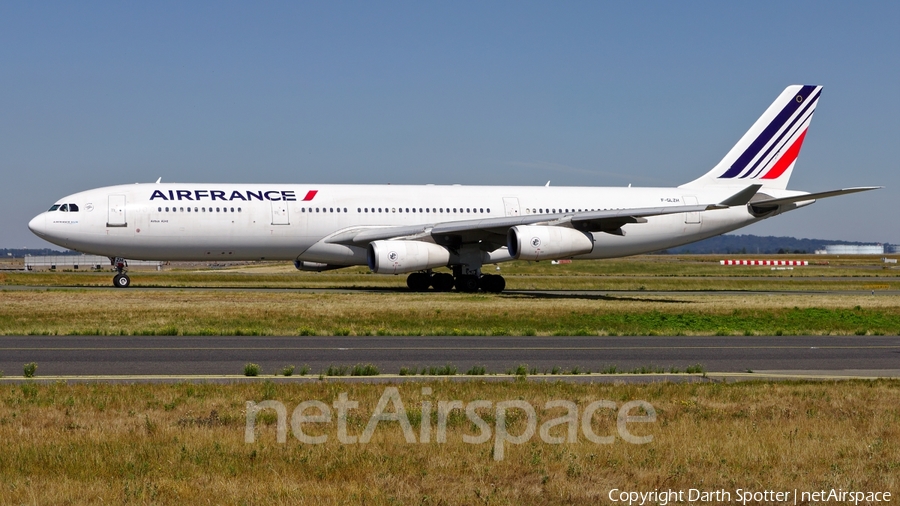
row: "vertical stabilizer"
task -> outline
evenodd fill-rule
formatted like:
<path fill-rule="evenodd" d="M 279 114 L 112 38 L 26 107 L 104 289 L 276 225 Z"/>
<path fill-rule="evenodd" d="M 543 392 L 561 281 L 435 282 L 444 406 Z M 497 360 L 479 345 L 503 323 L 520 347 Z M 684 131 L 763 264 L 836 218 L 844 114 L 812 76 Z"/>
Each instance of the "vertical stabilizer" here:
<path fill-rule="evenodd" d="M 746 186 L 751 183 L 762 184 L 763 188 L 785 189 L 787 185 L 822 90 L 822 86 L 806 85 L 793 85 L 786 88 L 729 152 L 711 171 L 699 178 L 680 187 L 699 188 L 711 186 Z"/>

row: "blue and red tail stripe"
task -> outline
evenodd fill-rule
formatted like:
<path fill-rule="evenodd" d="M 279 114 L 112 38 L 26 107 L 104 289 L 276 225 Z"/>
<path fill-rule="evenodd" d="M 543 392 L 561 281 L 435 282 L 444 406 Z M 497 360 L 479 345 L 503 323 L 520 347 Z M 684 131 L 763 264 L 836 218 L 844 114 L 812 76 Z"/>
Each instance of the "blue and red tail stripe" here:
<path fill-rule="evenodd" d="M 729 168 L 718 179 L 730 179 L 738 177 L 744 178 L 749 176 L 753 178 L 758 177 L 760 171 L 769 164 L 761 162 L 768 158 L 771 162 L 770 154 L 777 154 L 786 142 L 793 138 L 798 128 L 803 128 L 812 112 L 813 106 L 819 97 L 821 88 L 817 86 L 808 85 L 802 87 L 798 93 L 789 101 L 775 117 Z M 796 158 L 805 135 L 805 129 L 800 136 L 782 156 L 769 171 L 762 176 L 765 180 L 777 177 L 785 171 Z"/>

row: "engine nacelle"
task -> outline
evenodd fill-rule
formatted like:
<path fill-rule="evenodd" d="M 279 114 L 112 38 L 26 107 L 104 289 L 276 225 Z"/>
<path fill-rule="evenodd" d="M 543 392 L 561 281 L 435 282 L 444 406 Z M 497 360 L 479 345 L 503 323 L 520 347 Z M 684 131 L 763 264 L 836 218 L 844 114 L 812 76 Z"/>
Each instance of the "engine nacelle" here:
<path fill-rule="evenodd" d="M 513 258 L 532 261 L 565 258 L 589 253 L 593 250 L 594 244 L 593 236 L 587 232 L 582 232 L 571 228 L 556 226 L 525 225 L 512 227 L 508 230 L 507 243 L 508 251 Z"/>
<path fill-rule="evenodd" d="M 411 272 L 445 266 L 450 262 L 450 252 L 445 248 L 436 244 L 417 241 L 389 240 L 381 240 L 370 243 L 367 249 L 367 260 L 369 268 L 375 273 L 384 274 L 395 274 Z"/>

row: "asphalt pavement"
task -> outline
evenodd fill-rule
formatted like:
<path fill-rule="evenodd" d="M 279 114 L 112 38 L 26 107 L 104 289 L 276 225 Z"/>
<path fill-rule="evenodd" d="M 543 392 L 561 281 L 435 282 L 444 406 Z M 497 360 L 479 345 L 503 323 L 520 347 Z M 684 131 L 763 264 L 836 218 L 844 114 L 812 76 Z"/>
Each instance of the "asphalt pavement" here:
<path fill-rule="evenodd" d="M 819 374 L 840 376 L 854 370 L 852 375 L 900 376 L 900 336 L 710 336 L 696 337 L 674 336 L 561 337 L 457 336 L 300 337 L 194 336 L 0 336 L 0 370 L 8 377 L 21 376 L 24 363 L 38 363 L 37 377 L 89 375 L 240 375 L 247 362 L 260 364 L 263 374 L 273 374 L 288 365 L 308 366 L 311 374 L 317 374 L 331 366 L 375 365 L 382 373 L 397 374 L 401 368 L 439 367 L 450 364 L 463 374 L 476 364 L 493 373 L 503 373 L 522 364 L 542 372 L 558 368 L 562 371 L 599 372 L 614 368 L 625 372 L 640 368 L 684 371 L 689 366 L 700 364 L 706 371 L 728 373 L 814 371 Z"/>

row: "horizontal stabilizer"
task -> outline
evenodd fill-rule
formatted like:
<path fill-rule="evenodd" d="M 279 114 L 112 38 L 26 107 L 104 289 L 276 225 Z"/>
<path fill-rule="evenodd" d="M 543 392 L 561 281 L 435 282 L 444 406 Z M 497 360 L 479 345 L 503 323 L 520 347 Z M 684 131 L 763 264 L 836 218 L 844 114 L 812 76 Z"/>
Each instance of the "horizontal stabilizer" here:
<path fill-rule="evenodd" d="M 761 184 L 754 184 L 724 200 L 718 204 L 709 206 L 707 209 L 724 209 L 730 207 L 747 205 L 750 201 L 757 193 L 762 186 Z"/>
<path fill-rule="evenodd" d="M 751 205 L 758 206 L 776 206 L 780 205 L 807 201 L 830 197 L 843 195 L 872 190 L 884 188 L 880 186 L 872 186 L 870 187 L 857 187 L 805 194 L 788 197 L 769 199 L 765 200 L 753 201 Z"/>

